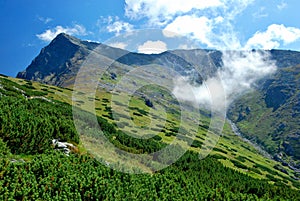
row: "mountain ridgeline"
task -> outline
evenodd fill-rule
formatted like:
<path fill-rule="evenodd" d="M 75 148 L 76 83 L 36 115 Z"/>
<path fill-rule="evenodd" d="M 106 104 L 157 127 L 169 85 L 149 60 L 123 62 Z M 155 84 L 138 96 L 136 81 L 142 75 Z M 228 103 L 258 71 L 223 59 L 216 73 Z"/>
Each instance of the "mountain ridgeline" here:
<path fill-rule="evenodd" d="M 176 70 L 183 73 L 183 74 L 192 67 L 197 66 L 203 79 L 210 76 L 214 73 L 214 69 L 207 68 L 207 57 L 217 67 L 222 67 L 222 52 L 215 50 L 196 49 L 194 50 L 181 50 L 167 51 L 160 54 L 142 54 L 129 52 L 118 48 L 114 48 L 103 44 L 92 42 L 82 41 L 76 38 L 63 33 L 57 36 L 49 45 L 42 49 L 40 53 L 25 70 L 17 74 L 17 78 L 41 82 L 41 83 L 64 87 L 72 85 L 77 72 L 92 51 L 96 49 L 99 54 L 114 60 L 118 63 L 130 66 L 140 66 L 152 64 L 157 64 L 163 66 L 171 66 Z M 276 65 L 280 68 L 291 67 L 300 64 L 300 53 L 295 51 L 275 50 L 270 50 L 271 58 L 276 61 Z M 197 61 L 190 60 L 197 57 Z M 103 67 L 105 66 L 99 66 L 99 68 Z"/>
<path fill-rule="evenodd" d="M 172 66 L 172 68 L 183 75 L 189 74 L 188 70 L 193 70 L 192 68 L 196 61 L 191 61 L 187 62 L 185 58 L 190 59 L 189 55 L 197 55 L 198 58 L 202 58 L 203 63 L 202 61 L 198 67 L 202 72 L 200 72 L 203 77 L 200 79 L 205 79 L 205 77 L 213 74 L 215 70 L 208 68 L 204 68 L 208 59 L 203 59 L 209 56 L 209 57 L 213 58 L 216 66 L 221 66 L 221 53 L 214 50 L 193 50 L 189 51 L 181 50 L 169 51 L 159 54 L 151 55 L 128 52 L 128 51 L 108 46 L 103 44 L 91 42 L 83 41 L 63 33 L 57 36 L 49 45 L 42 49 L 40 53 L 24 71 L 17 74 L 17 78 L 40 82 L 46 84 L 64 87 L 72 86 L 74 82 L 74 78 L 79 69 L 88 58 L 89 54 L 94 51 L 103 56 L 115 61 L 113 65 L 139 66 L 143 66 L 152 64 L 156 64 L 162 66 Z M 99 68 L 103 68 L 107 66 L 99 66 Z"/>

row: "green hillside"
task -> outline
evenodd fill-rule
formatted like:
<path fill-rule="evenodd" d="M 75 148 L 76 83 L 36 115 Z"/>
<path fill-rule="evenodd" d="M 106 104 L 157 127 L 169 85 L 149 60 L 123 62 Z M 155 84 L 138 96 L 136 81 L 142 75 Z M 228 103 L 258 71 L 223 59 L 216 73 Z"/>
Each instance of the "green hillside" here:
<path fill-rule="evenodd" d="M 287 162 L 299 169 L 300 165 L 300 156 L 299 131 L 300 127 L 299 120 L 300 115 L 299 88 L 300 84 L 299 80 L 300 76 L 300 66 L 298 65 L 292 67 L 281 69 L 273 76 L 263 84 L 261 88 L 247 94 L 237 100 L 230 110 L 229 115 L 232 120 L 236 122 L 241 132 L 246 136 L 262 146 L 278 160 L 286 164 Z"/>
<path fill-rule="evenodd" d="M 233 133 L 228 123 L 225 124 L 223 135 L 210 155 L 203 160 L 199 160 L 198 153 L 207 133 L 209 118 L 203 114 L 198 130 L 192 131 L 190 125 L 183 125 L 186 140 L 190 138 L 189 133 L 194 132 L 196 137 L 188 151 L 180 160 L 165 169 L 150 174 L 132 174 L 122 173 L 111 169 L 111 167 L 116 169 L 129 166 L 125 163 L 120 165 L 119 155 L 115 149 L 110 154 L 109 166 L 101 161 L 101 143 L 98 138 L 87 131 L 78 133 L 74 127 L 71 102 L 72 90 L 45 85 L 28 81 L 1 76 L 0 81 L 1 106 L 0 119 L 1 123 L 0 132 L 0 200 L 125 200 L 192 200 L 254 200 L 281 199 L 296 200 L 300 197 L 299 182 L 293 179 L 296 175 L 288 168 L 283 166 L 278 162 L 266 158 L 254 148 Z M 112 101 L 112 94 L 100 88 L 95 97 L 88 97 L 74 102 L 75 106 L 82 109 L 77 110 L 79 123 L 87 128 L 91 126 L 87 120 L 91 117 L 88 101 L 95 101 L 95 108 L 98 122 L 101 127 L 106 138 L 118 148 L 130 153 L 151 153 L 164 147 L 174 140 L 174 136 L 177 132 L 178 116 L 175 103 L 166 105 L 167 117 L 166 123 L 161 122 L 159 110 L 153 113 L 149 113 L 150 107 L 141 96 L 133 96 L 129 105 L 129 117 L 121 110 L 116 109 L 118 114 L 118 118 L 112 118 L 112 103 L 121 106 L 118 98 L 122 99 L 122 92 L 115 94 Z M 138 126 L 149 125 L 149 119 L 154 117 L 156 121 L 148 134 L 159 133 L 155 136 L 146 140 L 130 137 L 129 133 L 137 135 L 128 119 L 132 119 Z M 69 156 L 54 150 L 51 144 L 51 139 L 58 139 L 72 143 L 78 147 Z M 137 173 L 142 171 L 149 170 L 149 161 L 131 161 L 135 168 L 131 170 Z M 164 163 L 160 158 L 150 158 L 158 166 Z M 179 149 L 186 148 L 186 143 L 177 142 L 175 146 Z M 157 105 L 156 100 L 152 99 L 152 105 Z M 124 129 L 120 131 L 120 124 Z M 148 91 L 154 89 L 144 89 Z"/>

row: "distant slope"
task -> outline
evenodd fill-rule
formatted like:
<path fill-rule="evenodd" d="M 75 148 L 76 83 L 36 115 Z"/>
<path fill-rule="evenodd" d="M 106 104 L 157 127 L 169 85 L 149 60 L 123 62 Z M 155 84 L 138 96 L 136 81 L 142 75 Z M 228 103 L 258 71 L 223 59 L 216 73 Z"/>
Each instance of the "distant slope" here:
<path fill-rule="evenodd" d="M 236 122 L 239 128 L 244 135 L 261 145 L 278 160 L 283 159 L 299 169 L 300 167 L 300 87 L 300 65 L 279 69 L 277 73 L 264 82 L 259 88 L 252 92 L 246 94 L 234 103 L 229 111 L 229 117 L 235 122 Z"/>

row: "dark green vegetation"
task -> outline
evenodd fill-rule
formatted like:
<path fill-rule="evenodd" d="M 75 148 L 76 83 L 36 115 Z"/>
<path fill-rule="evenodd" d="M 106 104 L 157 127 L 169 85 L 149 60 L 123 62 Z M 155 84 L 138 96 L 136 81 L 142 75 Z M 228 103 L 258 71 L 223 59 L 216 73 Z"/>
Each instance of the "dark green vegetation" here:
<path fill-rule="evenodd" d="M 72 108 L 68 105 L 64 103 L 37 97 L 37 95 L 45 95 L 47 93 L 34 90 L 34 87 L 30 84 L 20 85 L 7 79 L 1 78 L 0 83 L 2 87 L 1 91 L 0 114 L 0 136 L 2 139 L 10 149 L 13 154 L 31 154 L 44 153 L 52 149 L 51 144 L 51 139 L 60 139 L 64 141 L 69 141 L 75 143 L 79 143 L 79 137 L 76 133 L 73 123 L 72 116 Z"/>
<path fill-rule="evenodd" d="M 43 153 L 52 149 L 51 144 L 51 139 L 60 139 L 64 141 L 69 141 L 75 143 L 79 143 L 79 138 L 74 128 L 71 114 L 72 114 L 71 108 L 64 104 L 56 102 L 55 104 L 47 102 L 46 100 L 34 99 L 27 100 L 24 98 L 2 97 L 0 104 L 1 109 L 0 114 L 0 119 L 1 123 L 0 128 L 0 136 L 10 148 L 11 152 L 15 154 L 25 153 L 26 154 L 32 154 Z"/>
<path fill-rule="evenodd" d="M 0 200 L 6 200 L 12 199 L 21 200 L 126 200 L 216 200 L 265 200 L 269 199 L 274 200 L 299 200 L 300 196 L 299 191 L 293 190 L 279 183 L 271 185 L 264 181 L 258 180 L 237 172 L 229 168 L 224 167 L 221 163 L 210 157 L 203 160 L 199 161 L 197 154 L 188 151 L 181 159 L 171 166 L 163 170 L 152 175 L 146 174 L 141 175 L 118 173 L 103 165 L 96 160 L 85 155 L 82 156 L 73 154 L 68 157 L 60 153 L 53 153 L 38 155 L 33 158 L 30 162 L 22 163 L 12 163 L 4 159 L 0 160 Z"/>
<path fill-rule="evenodd" d="M 299 122 L 300 116 L 300 65 L 279 69 L 277 73 L 263 83 L 262 87 L 253 92 L 247 94 L 240 98 L 232 107 L 229 114 L 231 119 L 236 122 L 241 132 L 246 136 L 266 148 L 268 152 L 275 156 L 276 159 L 281 161 L 283 159 L 296 167 L 300 168 L 300 126 Z"/>
<path fill-rule="evenodd" d="M 69 157 L 51 148 L 51 139 L 56 138 L 79 145 L 80 140 L 72 122 L 71 105 L 43 96 L 47 95 L 52 96 L 54 91 L 64 91 L 64 89 L 51 89 L 44 85 L 41 93 L 29 82 L 19 84 L 2 77 L 0 81 L 1 89 L 1 110 L 0 117 L 1 121 L 0 150 L 0 200 L 122 200 L 126 199 L 133 200 L 222 200 L 226 199 L 235 200 L 264 200 L 268 199 L 277 200 L 283 199 L 296 200 L 300 197 L 299 191 L 292 189 L 275 176 L 277 172 L 263 165 L 259 164 L 251 169 L 242 163 L 252 160 L 241 156 L 229 160 L 238 168 L 247 169 L 260 173 L 260 170 L 270 172 L 265 180 L 256 179 L 240 172 L 224 166 L 219 160 L 226 160 L 225 156 L 217 154 L 211 156 L 203 160 L 198 160 L 198 154 L 189 150 L 179 161 L 165 169 L 152 174 L 127 174 L 114 171 L 84 152 L 72 153 Z M 166 145 L 159 135 L 146 140 L 133 138 L 118 130 L 113 123 L 98 115 L 97 120 L 105 135 L 115 146 L 132 153 L 149 153 L 160 149 Z M 88 126 L 90 116 L 88 112 L 81 111 L 77 114 L 86 126 Z M 226 154 L 230 148 L 224 145 L 227 149 L 215 148 L 214 151 L 221 154 Z M 195 140 L 191 146 L 195 148 L 201 147 L 201 141 Z M 143 109 L 131 108 L 139 114 L 146 114 Z M 274 184 L 267 182 L 272 180 Z M 105 98 L 103 103 L 108 102 Z M 298 186 L 294 181 L 293 185 Z M 16 159 L 26 159 L 24 161 Z"/>
<path fill-rule="evenodd" d="M 150 153 L 158 151 L 167 145 L 161 141 L 161 138 L 158 136 L 152 138 L 146 139 L 141 139 L 132 137 L 129 135 L 121 131 L 116 129 L 116 125 L 113 124 L 109 122 L 105 119 L 101 117 L 97 116 L 97 121 L 105 137 L 117 147 L 127 152 L 138 154 L 145 153 Z M 90 113 L 78 110 L 80 112 L 76 112 L 76 117 L 81 120 L 85 127 L 94 127 L 94 125 L 90 122 L 94 122 L 90 119 L 94 117 L 90 114 Z M 88 136 L 97 138 L 99 136 L 95 135 L 93 136 L 93 132 L 92 134 Z"/>

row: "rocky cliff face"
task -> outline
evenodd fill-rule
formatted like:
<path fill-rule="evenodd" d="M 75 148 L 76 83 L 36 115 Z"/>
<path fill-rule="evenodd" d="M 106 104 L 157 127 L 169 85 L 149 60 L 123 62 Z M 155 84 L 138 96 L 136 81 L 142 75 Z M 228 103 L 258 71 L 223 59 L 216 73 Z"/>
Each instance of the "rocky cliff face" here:
<path fill-rule="evenodd" d="M 49 45 L 42 49 L 40 53 L 24 71 L 17 74 L 17 78 L 21 78 L 29 80 L 37 81 L 42 83 L 59 86 L 69 86 L 76 75 L 78 70 L 92 50 L 98 48 L 104 55 L 108 56 L 112 56 L 115 54 L 124 54 L 125 50 L 121 50 L 116 48 L 112 48 L 108 46 L 101 44 L 92 42 L 82 41 L 76 38 L 63 33 L 57 36 Z"/>

